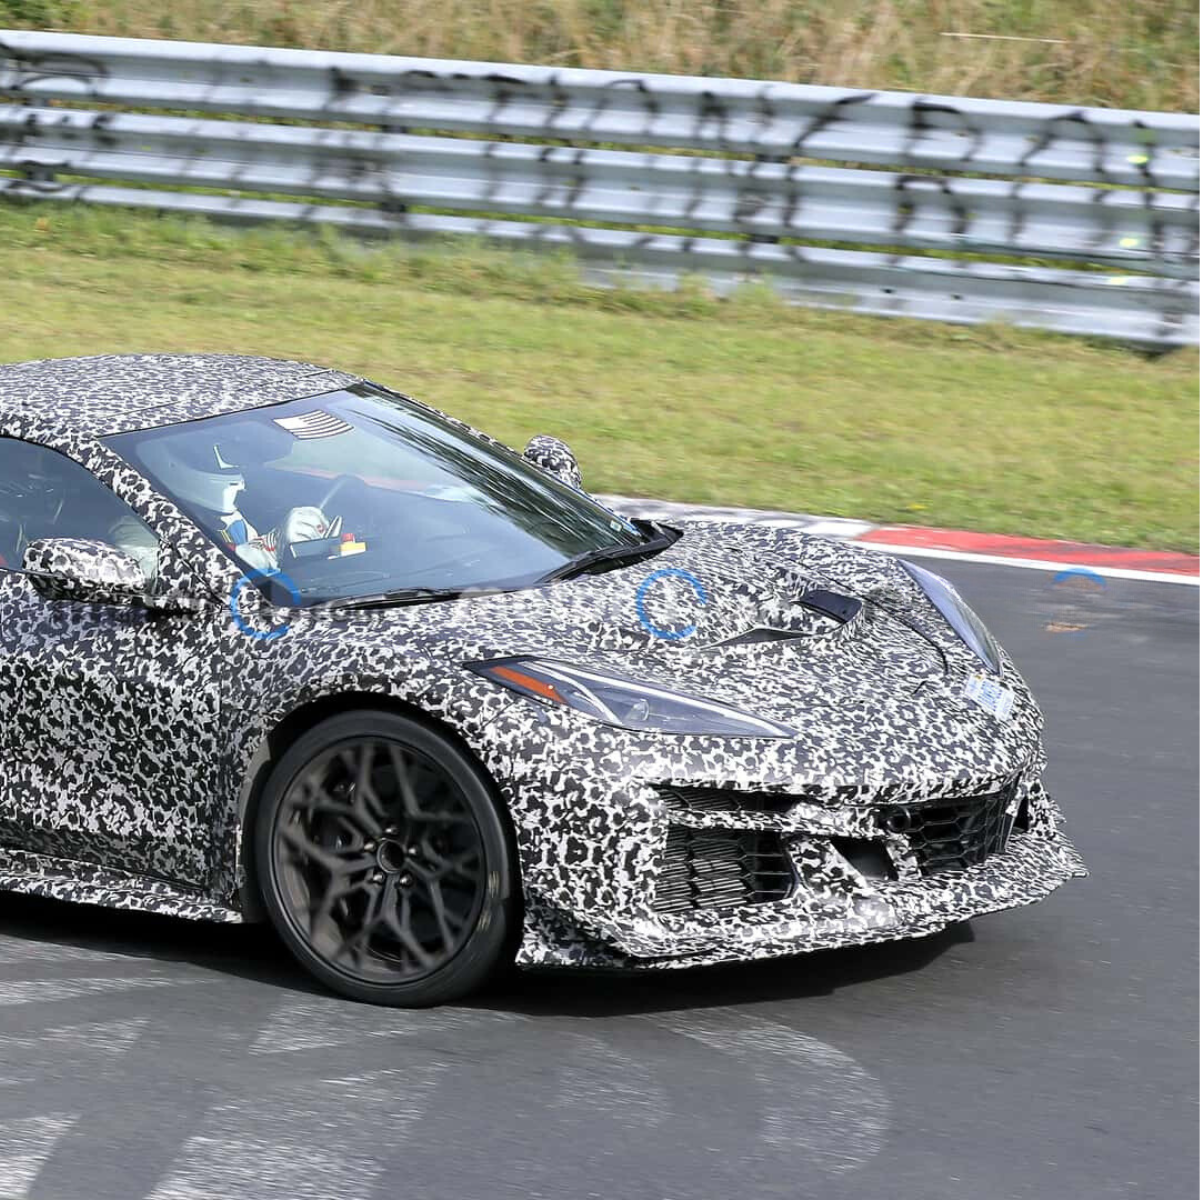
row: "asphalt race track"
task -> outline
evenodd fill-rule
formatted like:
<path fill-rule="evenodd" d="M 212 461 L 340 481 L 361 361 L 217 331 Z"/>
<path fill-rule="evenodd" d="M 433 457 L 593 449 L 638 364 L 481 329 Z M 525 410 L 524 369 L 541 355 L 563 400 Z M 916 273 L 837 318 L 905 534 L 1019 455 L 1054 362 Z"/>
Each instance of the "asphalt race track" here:
<path fill-rule="evenodd" d="M 1196 1195 L 1197 589 L 1112 579 L 1098 592 L 1053 585 L 1050 573 L 971 564 L 931 563 L 958 583 L 1016 658 L 1047 710 L 1050 780 L 1092 873 L 1034 908 L 989 917 L 921 942 L 824 954 L 765 965 L 631 978 L 530 975 L 469 1007 L 407 1013 L 357 1006 L 317 992 L 262 928 L 218 928 L 0 895 L 0 1198 L 46 1200 L 309 1200 L 476 1200 L 524 1197 L 671 1200 L 878 1197 L 882 1200 L 1013 1200 Z"/>

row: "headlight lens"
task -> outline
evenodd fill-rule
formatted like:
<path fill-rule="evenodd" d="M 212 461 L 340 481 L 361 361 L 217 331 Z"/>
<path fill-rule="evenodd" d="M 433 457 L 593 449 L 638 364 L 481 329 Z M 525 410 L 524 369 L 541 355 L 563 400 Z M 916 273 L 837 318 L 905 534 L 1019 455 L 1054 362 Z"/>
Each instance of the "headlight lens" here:
<path fill-rule="evenodd" d="M 993 673 L 1000 673 L 1002 667 L 999 646 L 983 622 L 947 580 L 936 574 L 905 560 L 901 560 L 901 565 L 917 583 L 965 644 Z"/>
<path fill-rule="evenodd" d="M 554 661 L 519 657 L 466 664 L 468 668 L 500 685 L 546 704 L 570 708 L 610 725 L 632 730 L 679 734 L 695 734 L 732 737 L 783 738 L 796 736 L 789 727 L 719 703 L 658 688 L 650 685 Z"/>

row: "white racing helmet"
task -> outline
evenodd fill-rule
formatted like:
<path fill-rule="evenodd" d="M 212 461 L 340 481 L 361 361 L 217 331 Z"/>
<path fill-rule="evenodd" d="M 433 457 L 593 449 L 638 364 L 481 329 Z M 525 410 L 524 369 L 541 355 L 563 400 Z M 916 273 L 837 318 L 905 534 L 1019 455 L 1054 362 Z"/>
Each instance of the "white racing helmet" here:
<path fill-rule="evenodd" d="M 216 443 L 199 441 L 194 435 L 183 435 L 177 437 L 154 439 L 141 448 L 140 454 L 145 466 L 165 490 L 183 502 L 217 514 L 228 515 L 237 511 L 237 497 L 245 487 L 245 480 L 240 468 L 225 462 Z"/>

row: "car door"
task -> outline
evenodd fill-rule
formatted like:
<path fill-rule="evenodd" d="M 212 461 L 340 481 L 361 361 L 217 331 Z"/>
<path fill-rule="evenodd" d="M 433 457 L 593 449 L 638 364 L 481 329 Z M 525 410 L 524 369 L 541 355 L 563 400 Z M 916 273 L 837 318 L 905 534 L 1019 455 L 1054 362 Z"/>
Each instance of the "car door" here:
<path fill-rule="evenodd" d="M 196 747 L 217 744 L 218 690 L 212 666 L 202 649 L 203 619 L 134 607 L 45 599 L 18 569 L 25 545 L 38 538 L 68 537 L 98 539 L 122 546 L 129 533 L 153 572 L 160 542 L 134 511 L 79 464 L 51 450 L 9 438 L 0 441 L 0 845 L 200 885 L 208 873 L 218 765 Z"/>

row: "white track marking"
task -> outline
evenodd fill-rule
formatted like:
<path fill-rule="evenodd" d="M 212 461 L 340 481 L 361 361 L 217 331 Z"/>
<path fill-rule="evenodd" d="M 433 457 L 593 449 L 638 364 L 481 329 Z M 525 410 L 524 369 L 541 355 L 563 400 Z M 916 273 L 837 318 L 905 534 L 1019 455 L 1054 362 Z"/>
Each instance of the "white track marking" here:
<path fill-rule="evenodd" d="M 739 508 L 722 508 L 600 494 L 596 499 L 622 513 L 664 520 L 673 519 L 755 525 L 776 528 L 794 528 L 806 534 L 851 541 L 854 545 L 902 556 L 928 557 L 1039 570 L 1057 571 L 1084 568 L 1107 577 L 1200 586 L 1200 576 L 1105 566 L 1095 563 L 1045 561 L 955 550 L 858 541 L 863 534 L 881 528 L 877 524 L 850 519 Z"/>
<path fill-rule="evenodd" d="M 215 1200 L 219 1198 L 252 1197 L 256 1200 L 278 1197 L 282 1200 L 368 1200 L 380 1171 L 378 1163 L 358 1161 L 335 1151 L 289 1141 L 279 1144 L 240 1137 L 233 1130 L 225 1137 L 196 1136 L 188 1141 L 177 1169 L 151 1193 L 150 1200 Z"/>
<path fill-rule="evenodd" d="M 542 1187 L 540 1165 L 506 1158 L 510 1147 L 545 1138 L 571 1147 L 563 1163 L 583 1181 L 638 1144 L 665 1179 L 678 1146 L 663 1141 L 664 1130 L 686 1137 L 693 1118 L 701 1122 L 706 1140 L 693 1148 L 721 1160 L 744 1153 L 779 1175 L 837 1176 L 861 1166 L 879 1152 L 889 1125 L 889 1105 L 880 1083 L 842 1051 L 750 1012 L 727 1008 L 632 1018 L 647 1030 L 628 1042 L 603 1022 L 586 1028 L 496 1011 L 456 1008 L 408 1012 L 353 1005 L 337 999 L 305 996 L 285 1000 L 250 1047 L 248 1061 L 261 1066 L 245 1075 L 224 1076 L 148 1200 L 212 1200 L 217 1197 L 253 1197 L 258 1200 L 364 1200 L 378 1193 L 397 1163 L 422 1162 L 428 1130 L 458 1129 L 464 1114 L 440 1111 L 437 1098 L 502 1073 L 514 1089 L 511 1102 L 474 1129 L 476 1151 L 499 1157 L 515 1186 Z M 12 1063 L 19 1075 L 40 1061 L 79 1058 L 95 1071 L 104 1056 L 121 1054 L 136 1042 L 148 1019 L 61 1024 L 39 1034 L 0 1035 L 0 1063 Z M 0 1125 L 0 1198 L 25 1197 L 72 1118 L 55 1115 Z M 653 1029 L 701 1043 L 713 1056 L 702 1073 L 713 1079 L 735 1074 L 739 1111 L 727 1119 L 720 1099 L 690 1115 L 691 1096 L 673 1093 L 682 1059 L 673 1038 L 646 1036 Z M 86 979 L 8 985 L 9 1003 L 159 984 L 162 980 Z M 377 1067 L 330 1076 L 328 1048 L 344 1046 Z M 531 1085 L 551 1083 L 548 1106 L 527 1099 Z M 421 1121 L 421 1140 L 405 1144 Z"/>
<path fill-rule="evenodd" d="M 837 518 L 819 518 L 804 527 L 803 532 L 817 536 L 847 539 L 855 539 L 877 527 L 869 522 Z"/>
<path fill-rule="evenodd" d="M 368 1200 L 397 1148 L 426 1109 L 446 1064 L 417 1063 L 394 1069 L 273 1088 L 268 1086 L 252 1095 L 211 1109 L 200 1132 L 188 1140 L 170 1174 L 154 1190 L 148 1200 L 206 1200 L 246 1197 L 263 1200 Z M 396 1196 L 404 1195 L 403 1183 L 397 1185 Z"/>
<path fill-rule="evenodd" d="M 147 1018 L 142 1017 L 108 1022 L 93 1022 L 56 1027 L 35 1034 L 23 1035 L 0 1034 L 0 1060 L 7 1064 L 12 1053 L 19 1050 L 33 1050 L 42 1055 L 49 1049 L 61 1050 L 69 1055 L 86 1054 L 119 1055 L 129 1048 L 144 1028 Z"/>
<path fill-rule="evenodd" d="M 47 1115 L 19 1119 L 0 1123 L 0 1196 L 5 1200 L 22 1200 L 58 1141 L 70 1129 L 76 1117 L 68 1115 Z"/>
<path fill-rule="evenodd" d="M 76 1063 L 99 1056 L 116 1057 L 127 1051 L 137 1039 L 147 1021 L 147 1017 L 107 1022 L 96 1022 L 58 1027 L 34 1034 L 19 1035 L 7 1034 L 0 1035 L 0 1087 L 28 1086 L 56 1064 L 65 1061 Z"/>
<path fill-rule="evenodd" d="M 565 1062 L 560 1070 L 558 1092 L 554 1112 L 578 1123 L 586 1132 L 598 1117 L 633 1132 L 657 1128 L 672 1112 L 666 1091 L 655 1082 L 650 1064 L 617 1049 L 603 1038 L 585 1033 L 572 1033 L 570 1046 L 564 1053 Z"/>
<path fill-rule="evenodd" d="M 1194 586 L 1200 585 L 1200 576 L 1111 567 L 1088 562 L 1059 562 L 1009 557 L 962 551 L 858 541 L 854 540 L 853 545 L 870 550 L 877 550 L 902 557 L 925 557 L 1054 572 L 1085 570 L 1105 577 L 1149 582 L 1170 583 Z"/>
<path fill-rule="evenodd" d="M 333 999 L 303 998 L 281 1005 L 249 1050 L 252 1055 L 300 1054 L 345 1044 L 362 1046 L 366 1039 L 413 1038 L 422 1054 L 407 1055 L 405 1071 L 379 1073 L 405 1075 L 440 1056 L 447 1034 L 461 1053 L 464 1037 L 476 1038 L 514 1056 L 512 1067 L 520 1073 L 524 1047 L 512 1036 L 528 1030 L 543 1049 L 550 1038 L 559 1062 L 557 1095 L 545 1114 L 546 1128 L 571 1139 L 591 1131 L 598 1154 L 611 1152 L 615 1141 L 650 1136 L 676 1113 L 659 1073 L 674 1060 L 668 1045 L 646 1047 L 634 1054 L 613 1044 L 605 1033 L 548 1027 L 525 1016 L 487 1010 L 445 1009 L 411 1012 L 365 1009 Z M 784 1167 L 795 1159 L 829 1176 L 860 1168 L 880 1151 L 889 1125 L 890 1105 L 881 1083 L 841 1050 L 782 1025 L 732 1007 L 636 1018 L 736 1059 L 761 1098 L 761 1110 L 747 1115 L 758 1122 L 761 1146 Z M 222 1194 L 214 1181 L 191 1180 L 196 1189 L 188 1192 L 175 1176 L 153 1200 L 197 1200 L 205 1194 Z M 307 1116 L 327 1085 L 312 1084 L 299 1100 L 270 1104 L 283 1112 L 291 1103 Z M 243 1158 L 252 1148 L 226 1140 L 227 1160 Z M 743 1137 L 744 1124 L 738 1121 L 730 1136 Z M 519 1124 L 524 1120 L 518 1108 L 508 1115 Z M 400 1086 L 397 1101 L 409 1094 Z"/>
<path fill-rule="evenodd" d="M 449 1008 L 410 1011 L 356 1006 L 337 999 L 315 998 L 286 1003 L 273 1013 L 267 1026 L 249 1048 L 254 1055 L 291 1053 L 361 1042 L 365 1038 L 418 1037 L 430 1034 L 454 1034 L 480 1027 L 528 1022 L 529 1018 L 519 1014 L 478 1010 Z"/>
<path fill-rule="evenodd" d="M 839 1174 L 860 1168 L 881 1151 L 890 1121 L 890 1103 L 881 1083 L 844 1052 L 789 1028 L 738 1009 L 719 1008 L 644 1019 L 741 1061 L 760 1085 L 763 1102 L 761 1137 L 765 1143 L 829 1174 Z"/>
<path fill-rule="evenodd" d="M 16 939 L 0 938 L 0 965 L 27 962 L 73 963 L 77 962 L 98 963 L 135 961 L 130 955 L 54 943 L 45 943 Z"/>
<path fill-rule="evenodd" d="M 126 991 L 141 988 L 153 988 L 174 986 L 187 981 L 161 978 L 135 977 L 131 978 L 105 978 L 55 979 L 32 981 L 0 981 L 0 1006 L 55 1002 L 90 995 Z"/>

